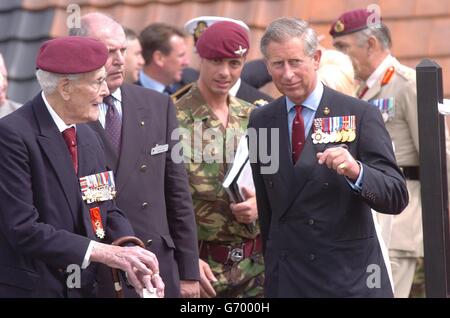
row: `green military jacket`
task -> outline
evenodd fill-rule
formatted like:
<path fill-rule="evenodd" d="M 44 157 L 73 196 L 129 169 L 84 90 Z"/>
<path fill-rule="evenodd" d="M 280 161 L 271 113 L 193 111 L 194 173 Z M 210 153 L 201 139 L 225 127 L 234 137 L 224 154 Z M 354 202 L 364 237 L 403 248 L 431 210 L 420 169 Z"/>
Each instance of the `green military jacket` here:
<path fill-rule="evenodd" d="M 226 173 L 229 168 L 240 138 L 246 131 L 250 113 L 254 107 L 249 103 L 229 95 L 229 109 L 228 126 L 226 130 L 218 118 L 209 107 L 202 96 L 196 84 L 176 102 L 177 115 L 181 130 L 184 160 L 189 178 L 190 188 L 192 195 L 198 229 L 198 240 L 213 241 L 224 243 L 238 243 L 244 240 L 255 238 L 259 233 L 259 227 L 253 224 L 247 225 L 237 222 L 229 207 L 230 200 L 222 185 Z"/>

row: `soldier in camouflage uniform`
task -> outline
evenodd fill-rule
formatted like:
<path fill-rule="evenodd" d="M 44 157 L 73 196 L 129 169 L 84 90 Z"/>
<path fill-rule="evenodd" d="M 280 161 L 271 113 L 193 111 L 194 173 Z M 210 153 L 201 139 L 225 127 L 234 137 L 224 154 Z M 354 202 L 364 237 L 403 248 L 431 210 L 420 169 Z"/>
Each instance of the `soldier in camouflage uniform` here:
<path fill-rule="evenodd" d="M 210 27 L 202 35 L 197 43 L 197 51 L 201 58 L 199 80 L 176 103 L 178 120 L 183 131 L 183 149 L 196 216 L 201 261 L 201 296 L 206 297 L 261 297 L 263 293 L 264 268 L 258 227 L 255 195 L 253 190 L 244 188 L 244 202 L 232 204 L 222 185 L 226 173 L 240 137 L 245 133 L 250 113 L 254 106 L 242 100 L 233 97 L 228 94 L 230 88 L 239 77 L 249 46 L 247 31 L 233 22 L 219 22 Z"/>

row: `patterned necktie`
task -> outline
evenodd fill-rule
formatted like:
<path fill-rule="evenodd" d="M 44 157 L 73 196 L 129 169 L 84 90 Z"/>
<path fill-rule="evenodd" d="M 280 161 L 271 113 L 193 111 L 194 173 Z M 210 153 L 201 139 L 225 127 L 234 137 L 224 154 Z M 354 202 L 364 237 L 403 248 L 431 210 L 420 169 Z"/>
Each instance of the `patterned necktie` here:
<path fill-rule="evenodd" d="M 77 150 L 76 135 L 76 131 L 74 126 L 63 131 L 62 134 L 69 151 L 76 174 L 77 172 L 78 174 L 78 165 Z"/>
<path fill-rule="evenodd" d="M 295 115 L 292 127 L 292 158 L 294 165 L 299 158 L 303 149 L 305 142 L 305 135 L 304 120 L 302 114 L 302 110 L 303 106 L 299 105 L 295 105 L 296 115 Z"/>
<path fill-rule="evenodd" d="M 105 131 L 116 151 L 118 155 L 120 151 L 121 137 L 121 119 L 119 114 L 115 106 L 113 101 L 113 97 L 110 95 L 105 97 L 103 101 L 108 107 L 105 118 Z"/>

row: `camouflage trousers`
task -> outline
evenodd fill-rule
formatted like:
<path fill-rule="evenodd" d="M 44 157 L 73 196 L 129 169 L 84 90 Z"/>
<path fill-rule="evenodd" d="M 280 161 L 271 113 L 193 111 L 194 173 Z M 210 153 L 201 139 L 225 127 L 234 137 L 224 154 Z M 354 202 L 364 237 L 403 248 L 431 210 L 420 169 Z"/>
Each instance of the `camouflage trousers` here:
<path fill-rule="evenodd" d="M 262 253 L 254 253 L 251 257 L 243 259 L 242 261 L 229 264 L 225 264 L 214 262 L 210 257 L 207 261 L 210 266 L 213 273 L 218 280 L 212 284 L 217 294 L 217 297 L 224 298 L 259 298 L 263 297 L 264 275 L 264 265 Z"/>

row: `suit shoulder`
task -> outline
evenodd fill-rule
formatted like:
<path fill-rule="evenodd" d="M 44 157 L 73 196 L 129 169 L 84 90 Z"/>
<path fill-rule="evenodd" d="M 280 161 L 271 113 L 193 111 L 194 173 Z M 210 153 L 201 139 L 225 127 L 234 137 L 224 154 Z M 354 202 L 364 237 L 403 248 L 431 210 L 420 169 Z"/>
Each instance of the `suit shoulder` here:
<path fill-rule="evenodd" d="M 416 71 L 413 69 L 400 63 L 395 66 L 395 73 L 403 80 L 409 81 L 415 83 L 416 79 Z"/>

